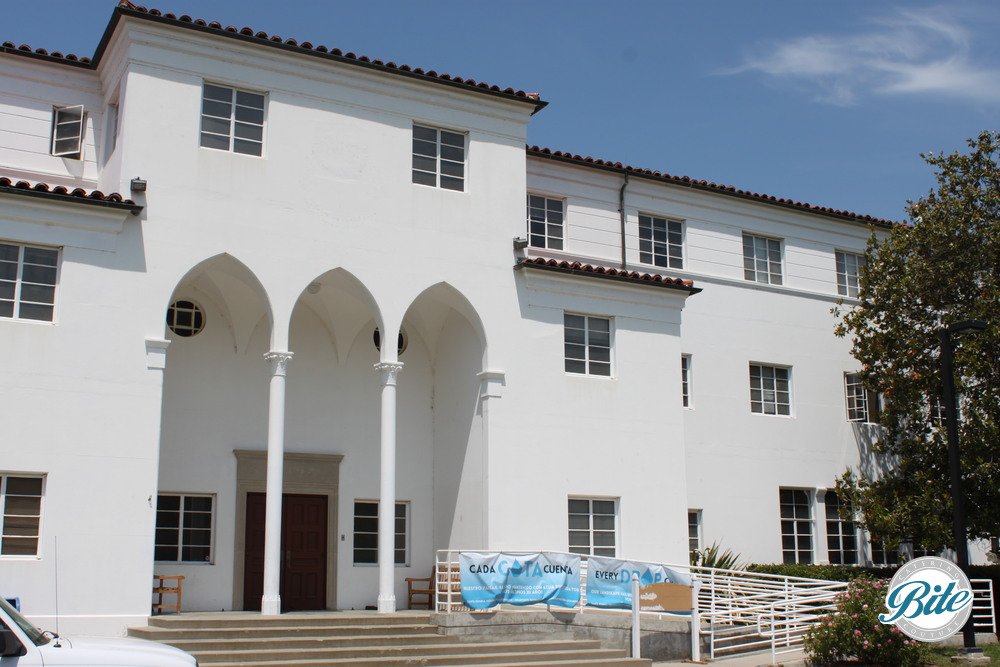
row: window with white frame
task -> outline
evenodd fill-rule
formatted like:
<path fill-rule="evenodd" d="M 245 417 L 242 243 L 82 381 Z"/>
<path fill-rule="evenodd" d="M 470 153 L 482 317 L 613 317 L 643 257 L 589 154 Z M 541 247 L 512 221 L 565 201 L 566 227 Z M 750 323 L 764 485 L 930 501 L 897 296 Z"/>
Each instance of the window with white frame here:
<path fill-rule="evenodd" d="M 43 490 L 43 478 L 39 476 L 25 476 L 0 473 L 0 547 L 0 556 L 38 556 Z"/>
<path fill-rule="evenodd" d="M 865 388 L 860 373 L 845 373 L 845 391 L 848 421 L 869 423 L 877 421 L 880 407 L 878 394 Z"/>
<path fill-rule="evenodd" d="M 813 526 L 811 500 L 811 494 L 808 490 L 796 489 L 779 489 L 783 563 L 792 563 L 811 564 L 813 560 Z"/>
<path fill-rule="evenodd" d="M 681 361 L 682 397 L 682 405 L 687 408 L 692 406 L 691 383 L 691 355 L 681 354 Z"/>
<path fill-rule="evenodd" d="M 225 86 L 205 83 L 203 89 L 203 98 L 201 118 L 201 146 L 209 148 L 256 156 L 262 156 L 263 136 L 265 117 L 265 94 L 247 91 Z"/>
<path fill-rule="evenodd" d="M 745 280 L 775 285 L 783 284 L 780 240 L 743 233 L 743 251 Z"/>
<path fill-rule="evenodd" d="M 212 549 L 214 524 L 214 497 L 210 495 L 160 493 L 157 497 L 155 542 L 154 557 L 155 561 L 205 563 L 213 561 Z"/>
<path fill-rule="evenodd" d="M 528 194 L 527 199 L 528 235 L 530 246 L 535 247 L 562 250 L 564 237 L 564 200 L 551 198 L 540 195 Z"/>
<path fill-rule="evenodd" d="M 838 295 L 850 297 L 857 297 L 859 294 L 859 274 L 861 269 L 864 265 L 864 256 L 859 254 L 840 251 L 836 251 L 835 256 L 837 276 Z"/>
<path fill-rule="evenodd" d="M 609 318 L 564 313 L 564 339 L 565 371 L 569 373 L 602 376 L 611 376 L 611 322 Z"/>
<path fill-rule="evenodd" d="M 82 104 L 77 106 L 57 107 L 53 109 L 53 116 L 50 149 L 51 155 L 71 159 L 81 159 L 85 132 L 86 112 Z"/>
<path fill-rule="evenodd" d="M 464 191 L 466 151 L 466 134 L 414 124 L 413 132 L 412 181 L 414 183 L 458 191 Z"/>
<path fill-rule="evenodd" d="M 858 528 L 854 521 L 842 518 L 842 512 L 853 516 L 850 506 L 843 502 L 834 491 L 826 491 L 825 496 L 825 507 L 827 540 L 829 563 L 837 565 L 859 565 L 858 534 Z"/>
<path fill-rule="evenodd" d="M 755 364 L 749 364 L 751 412 L 760 414 L 789 416 L 790 412 L 790 368 Z"/>
<path fill-rule="evenodd" d="M 59 251 L 56 249 L 0 242 L 0 318 L 43 321 L 53 321 L 55 292 L 57 280 Z"/>
<path fill-rule="evenodd" d="M 899 550 L 898 546 L 890 546 L 890 543 L 880 540 L 871 540 L 871 552 L 872 564 L 876 566 L 894 566 L 900 564 Z"/>
<path fill-rule="evenodd" d="M 182 299 L 172 302 L 168 308 L 166 320 L 169 330 L 178 336 L 185 337 L 195 336 L 203 330 L 205 325 L 205 317 L 204 310 L 196 303 L 190 300 Z"/>
<path fill-rule="evenodd" d="M 378 563 L 378 532 L 379 502 L 375 500 L 355 500 L 354 505 L 353 540 L 353 564 L 358 565 L 370 565 Z M 409 501 L 399 501 L 395 503 L 394 540 L 394 561 L 396 565 L 409 565 Z"/>
<path fill-rule="evenodd" d="M 702 549 L 702 532 L 701 528 L 702 516 L 702 510 L 688 509 L 688 516 L 689 555 L 693 556 Z"/>
<path fill-rule="evenodd" d="M 682 233 L 682 223 L 676 220 L 672 220 L 645 214 L 639 214 L 639 246 L 641 263 L 670 268 L 683 269 Z"/>
<path fill-rule="evenodd" d="M 577 498 L 570 497 L 568 501 L 569 552 L 578 554 L 616 557 L 617 531 L 617 499 Z"/>

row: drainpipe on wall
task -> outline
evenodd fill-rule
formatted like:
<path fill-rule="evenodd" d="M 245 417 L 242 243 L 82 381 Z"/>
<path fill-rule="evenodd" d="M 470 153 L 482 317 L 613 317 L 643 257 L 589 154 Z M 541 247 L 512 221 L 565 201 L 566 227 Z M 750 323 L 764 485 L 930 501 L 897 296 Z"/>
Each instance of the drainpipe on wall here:
<path fill-rule="evenodd" d="M 626 270 L 626 222 L 625 199 L 625 191 L 628 184 L 628 180 L 629 174 L 625 171 L 623 183 L 620 190 L 619 199 L 620 227 L 621 259 L 621 269 Z"/>

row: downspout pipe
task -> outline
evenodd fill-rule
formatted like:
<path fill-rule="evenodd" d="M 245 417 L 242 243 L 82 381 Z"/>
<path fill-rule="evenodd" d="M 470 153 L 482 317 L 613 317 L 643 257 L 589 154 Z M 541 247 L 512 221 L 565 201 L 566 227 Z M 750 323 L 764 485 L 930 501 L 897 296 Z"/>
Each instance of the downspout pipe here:
<path fill-rule="evenodd" d="M 626 221 L 625 198 L 625 192 L 628 184 L 629 176 L 628 172 L 625 172 L 622 185 L 620 189 L 619 198 L 620 228 L 621 264 L 621 269 L 626 270 Z"/>

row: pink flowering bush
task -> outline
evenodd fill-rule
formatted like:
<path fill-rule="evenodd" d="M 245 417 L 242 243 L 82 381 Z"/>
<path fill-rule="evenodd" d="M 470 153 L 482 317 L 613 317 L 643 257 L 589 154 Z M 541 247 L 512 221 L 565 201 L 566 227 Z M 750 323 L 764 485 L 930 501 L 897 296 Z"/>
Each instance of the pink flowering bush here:
<path fill-rule="evenodd" d="M 929 648 L 927 644 L 909 638 L 894 625 L 881 624 L 877 615 L 886 611 L 884 603 L 888 582 L 875 580 L 859 579 L 851 581 L 846 592 L 838 595 L 835 612 L 825 617 L 805 635 L 805 649 L 815 662 L 822 664 L 849 662 L 872 665 L 904 667 L 920 665 L 927 661 Z"/>

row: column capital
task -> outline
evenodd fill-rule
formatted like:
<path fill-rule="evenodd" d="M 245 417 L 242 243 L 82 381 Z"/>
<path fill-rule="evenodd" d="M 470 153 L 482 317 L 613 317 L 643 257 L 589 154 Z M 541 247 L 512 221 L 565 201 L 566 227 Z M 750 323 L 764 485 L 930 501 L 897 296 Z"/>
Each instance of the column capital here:
<path fill-rule="evenodd" d="M 165 369 L 167 349 L 171 341 L 164 339 L 150 338 L 146 338 L 145 341 L 147 368 L 153 370 L 161 370 Z"/>
<path fill-rule="evenodd" d="M 397 377 L 404 365 L 402 362 L 380 362 L 373 365 L 374 369 L 381 373 L 381 385 L 396 385 Z"/>
<path fill-rule="evenodd" d="M 294 355 L 292 352 L 284 351 L 270 351 L 263 355 L 265 360 L 270 363 L 272 375 L 285 376 L 287 373 L 287 365 Z"/>

